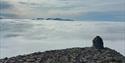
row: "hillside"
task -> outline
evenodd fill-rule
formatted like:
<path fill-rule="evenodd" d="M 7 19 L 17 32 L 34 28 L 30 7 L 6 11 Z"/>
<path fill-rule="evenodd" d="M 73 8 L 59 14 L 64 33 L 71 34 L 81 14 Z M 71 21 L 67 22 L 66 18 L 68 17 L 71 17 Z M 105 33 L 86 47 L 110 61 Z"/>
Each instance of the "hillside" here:
<path fill-rule="evenodd" d="M 83 48 L 72 48 L 59 50 L 55 50 L 43 52 L 37 52 L 26 55 L 20 55 L 15 57 L 0 59 L 0 63 L 125 63 L 125 57 L 123 56 L 119 53 L 114 50 L 110 49 L 111 48 L 98 49 L 91 47 L 87 47 Z"/>

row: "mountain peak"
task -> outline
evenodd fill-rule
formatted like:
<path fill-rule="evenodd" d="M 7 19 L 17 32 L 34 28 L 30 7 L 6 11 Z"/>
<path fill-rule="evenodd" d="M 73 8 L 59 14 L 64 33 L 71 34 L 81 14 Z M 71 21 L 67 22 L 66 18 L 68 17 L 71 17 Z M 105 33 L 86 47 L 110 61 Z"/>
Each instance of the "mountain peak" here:
<path fill-rule="evenodd" d="M 83 48 L 73 48 L 58 50 L 54 50 L 42 52 L 37 52 L 26 55 L 20 55 L 15 57 L 0 59 L 0 63 L 6 63 L 4 62 L 9 63 L 125 63 L 125 57 L 123 56 L 119 53 L 114 50 L 108 48 L 98 49 L 91 47 L 87 47 Z"/>
<path fill-rule="evenodd" d="M 104 47 L 106 48 L 104 48 L 103 43 L 103 41 L 101 37 L 100 36 L 96 36 L 93 40 L 93 47 L 89 47 L 79 48 L 80 47 L 75 48 L 71 48 L 58 50 L 54 50 L 42 52 L 37 52 L 25 55 L 19 55 L 14 57 L 8 58 L 0 59 L 0 63 L 125 63 L 125 57 L 118 52 L 109 48 Z"/>

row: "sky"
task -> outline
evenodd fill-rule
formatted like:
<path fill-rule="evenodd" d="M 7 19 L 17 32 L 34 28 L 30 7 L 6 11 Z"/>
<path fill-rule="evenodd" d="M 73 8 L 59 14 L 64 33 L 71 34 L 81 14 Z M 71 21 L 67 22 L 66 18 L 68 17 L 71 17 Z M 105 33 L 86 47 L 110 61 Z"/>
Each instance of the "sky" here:
<path fill-rule="evenodd" d="M 125 4 L 125 0 L 0 0 L 0 17 L 5 18 L 10 18 L 14 19 L 21 18 L 32 18 L 45 17 L 43 18 L 49 17 L 53 17 L 66 18 L 70 18 L 76 20 L 86 20 L 90 21 L 88 20 L 101 21 L 125 21 L 125 7 L 124 9 Z"/>

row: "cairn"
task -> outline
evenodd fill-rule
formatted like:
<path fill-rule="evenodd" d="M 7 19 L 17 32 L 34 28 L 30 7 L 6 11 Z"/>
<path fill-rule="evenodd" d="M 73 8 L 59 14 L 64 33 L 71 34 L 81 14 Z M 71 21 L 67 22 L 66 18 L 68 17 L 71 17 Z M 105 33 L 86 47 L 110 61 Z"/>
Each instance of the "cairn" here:
<path fill-rule="evenodd" d="M 103 43 L 103 41 L 101 37 L 100 36 L 96 36 L 93 40 L 93 47 L 97 49 L 103 49 L 104 48 Z"/>

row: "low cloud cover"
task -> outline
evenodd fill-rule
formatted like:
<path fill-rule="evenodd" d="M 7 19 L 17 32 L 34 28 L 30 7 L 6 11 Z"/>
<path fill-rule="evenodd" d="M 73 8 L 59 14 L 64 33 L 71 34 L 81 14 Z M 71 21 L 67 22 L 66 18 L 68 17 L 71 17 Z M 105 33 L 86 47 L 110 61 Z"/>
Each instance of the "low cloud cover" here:
<path fill-rule="evenodd" d="M 95 36 L 100 35 L 104 40 L 105 47 L 108 47 L 114 49 L 124 55 L 125 55 L 125 38 L 124 40 L 125 36 L 125 22 L 98 22 L 100 21 L 95 22 L 91 22 L 73 21 L 57 21 L 37 20 L 19 19 L 2 19 L 0 22 L 0 40 L 1 38 L 0 44 L 0 48 L 1 54 L 0 52 L 0 57 L 8 57 L 17 55 L 21 54 L 25 54 L 34 52 L 39 51 L 43 51 L 57 49 L 61 49 L 75 47 L 88 47 L 92 45 L 92 40 Z"/>
<path fill-rule="evenodd" d="M 123 0 L 106 0 L 102 1 L 98 0 L 0 0 L 1 3 L 0 4 L 1 5 L 0 8 L 1 12 L 0 16 L 6 18 L 28 18 L 45 17 L 59 17 L 64 18 L 62 17 L 67 18 L 65 17 L 69 18 L 81 20 L 91 20 L 108 21 L 125 21 L 124 16 L 125 18 L 125 10 L 124 5 L 125 7 L 125 1 Z M 16 17 L 14 16 L 1 15 L 3 14 L 1 13 L 9 14 L 7 13 L 16 15 Z M 4 10 L 4 11 L 1 10 L 5 9 Z"/>

